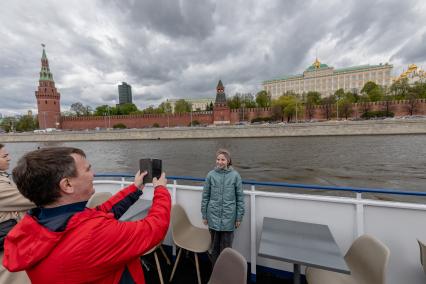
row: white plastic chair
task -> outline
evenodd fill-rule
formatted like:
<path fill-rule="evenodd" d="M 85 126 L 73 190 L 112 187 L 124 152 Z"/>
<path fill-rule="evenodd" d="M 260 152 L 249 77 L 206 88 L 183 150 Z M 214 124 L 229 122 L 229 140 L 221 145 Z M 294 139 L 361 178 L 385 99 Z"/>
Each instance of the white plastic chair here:
<path fill-rule="evenodd" d="M 171 276 L 169 281 L 171 282 L 174 276 L 183 248 L 188 251 L 194 252 L 195 261 L 197 273 L 198 283 L 201 284 L 201 279 L 199 267 L 199 263 L 197 253 L 201 253 L 205 252 L 210 248 L 211 242 L 211 237 L 209 231 L 206 229 L 196 227 L 192 225 L 183 207 L 178 204 L 175 204 L 172 209 L 171 217 L 172 229 L 172 235 L 174 243 L 180 248 L 172 271 Z"/>
<path fill-rule="evenodd" d="M 380 241 L 374 237 L 369 235 L 362 235 L 354 241 L 345 256 L 345 261 L 346 261 L 351 273 L 350 275 L 343 274 L 310 267 L 306 268 L 306 278 L 309 284 L 348 284 L 352 283 L 373 284 L 385 284 L 386 276 L 386 269 L 388 264 L 390 253 L 389 249 Z"/>
<path fill-rule="evenodd" d="M 113 195 L 109 192 L 95 192 L 88 201 L 86 205 L 87 208 L 94 208 L 99 205 L 103 203 L 109 199 Z"/>
<path fill-rule="evenodd" d="M 420 248 L 420 261 L 422 266 L 425 273 L 426 275 L 426 244 L 419 240 L 417 240 Z"/>
<path fill-rule="evenodd" d="M 207 284 L 226 284 L 230 283 L 235 284 L 247 284 L 247 264 L 246 260 L 240 253 L 235 250 L 231 248 L 225 248 L 221 253 L 218 258 L 214 266 L 211 276 L 210 280 Z"/>

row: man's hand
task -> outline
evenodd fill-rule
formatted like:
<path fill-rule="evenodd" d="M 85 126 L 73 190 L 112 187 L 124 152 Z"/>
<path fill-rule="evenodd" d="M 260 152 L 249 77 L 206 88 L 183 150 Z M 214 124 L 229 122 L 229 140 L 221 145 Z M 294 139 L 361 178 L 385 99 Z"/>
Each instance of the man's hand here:
<path fill-rule="evenodd" d="M 238 228 L 241 224 L 241 222 L 240 221 L 236 221 L 235 224 L 235 228 Z"/>
<path fill-rule="evenodd" d="M 208 220 L 207 219 L 203 219 L 203 223 L 204 225 L 208 225 Z"/>
<path fill-rule="evenodd" d="M 156 187 L 161 185 L 162 186 L 167 187 L 167 180 L 164 172 L 163 172 L 158 180 L 155 176 L 153 179 L 153 185 L 155 189 Z"/>
<path fill-rule="evenodd" d="M 147 173 L 147 171 L 142 172 L 142 173 L 139 171 L 135 174 L 134 183 L 135 184 L 137 188 L 141 189 L 143 186 L 143 179 L 144 177 Z"/>

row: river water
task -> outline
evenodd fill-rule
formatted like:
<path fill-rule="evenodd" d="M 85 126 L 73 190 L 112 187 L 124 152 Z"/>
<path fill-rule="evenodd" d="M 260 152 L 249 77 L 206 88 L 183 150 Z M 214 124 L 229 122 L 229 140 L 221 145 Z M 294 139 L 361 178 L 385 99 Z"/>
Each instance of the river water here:
<path fill-rule="evenodd" d="M 163 167 L 168 175 L 177 175 L 199 177 L 205 177 L 206 173 L 214 167 L 215 151 L 222 147 L 230 149 L 234 166 L 240 173 L 243 179 L 262 181 L 277 181 L 295 183 L 380 188 L 390 188 L 413 191 L 425 191 L 426 170 L 426 135 L 383 135 L 377 136 L 291 137 L 268 138 L 196 139 L 188 140 L 148 140 L 63 142 L 33 143 L 10 143 L 6 145 L 12 157 L 12 167 L 16 164 L 16 160 L 25 153 L 38 147 L 55 146 L 70 146 L 82 148 L 86 153 L 96 173 L 111 172 L 133 172 L 137 170 L 139 157 L 155 157 L 163 160 Z"/>

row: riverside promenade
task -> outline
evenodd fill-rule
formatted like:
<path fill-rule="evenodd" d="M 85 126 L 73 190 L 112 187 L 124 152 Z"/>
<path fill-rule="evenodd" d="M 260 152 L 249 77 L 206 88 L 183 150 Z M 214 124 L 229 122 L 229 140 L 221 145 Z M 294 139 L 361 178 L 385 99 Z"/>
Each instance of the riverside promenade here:
<path fill-rule="evenodd" d="M 413 134 L 426 134 L 426 119 L 402 119 L 398 120 L 351 121 L 333 121 L 310 123 L 275 124 L 257 125 L 239 125 L 196 127 L 156 128 L 113 130 L 105 130 L 97 131 L 93 130 L 79 131 L 60 131 L 45 133 L 6 133 L 0 134 L 0 143 L 23 142 L 74 141 L 140 140 L 175 139 L 210 139 L 219 138 L 284 137 L 313 136 L 341 136 L 364 135 L 390 135 Z"/>

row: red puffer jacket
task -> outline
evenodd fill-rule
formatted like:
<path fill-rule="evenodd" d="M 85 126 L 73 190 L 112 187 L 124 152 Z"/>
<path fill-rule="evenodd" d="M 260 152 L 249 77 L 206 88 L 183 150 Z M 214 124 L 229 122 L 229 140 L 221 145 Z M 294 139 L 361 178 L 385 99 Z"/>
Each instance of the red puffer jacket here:
<path fill-rule="evenodd" d="M 38 223 L 37 218 L 27 213 L 22 221 L 8 234 L 5 243 L 4 266 L 11 271 L 26 270 L 33 284 L 34 283 L 119 283 L 127 272 L 135 283 L 145 283 L 143 272 L 139 257 L 163 240 L 167 231 L 170 220 L 171 199 L 168 190 L 161 186 L 155 189 L 153 204 L 146 218 L 138 221 L 130 222 L 118 221 L 111 212 L 112 207 L 137 190 L 133 184 L 115 195 L 96 209 L 86 209 L 76 213 L 68 220 L 64 231 L 56 232 L 52 231 Z"/>

